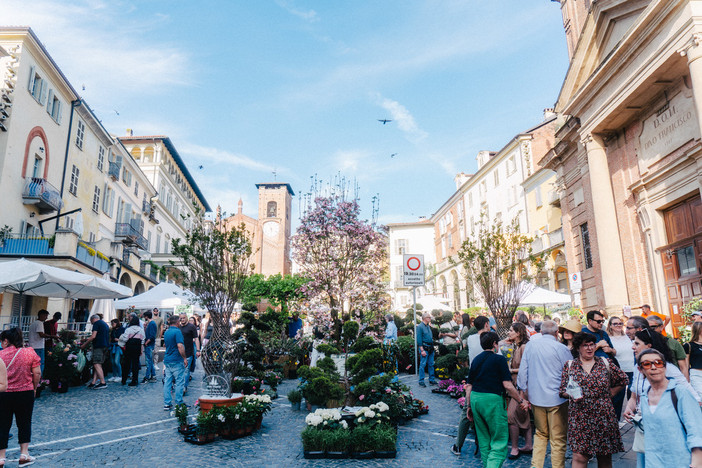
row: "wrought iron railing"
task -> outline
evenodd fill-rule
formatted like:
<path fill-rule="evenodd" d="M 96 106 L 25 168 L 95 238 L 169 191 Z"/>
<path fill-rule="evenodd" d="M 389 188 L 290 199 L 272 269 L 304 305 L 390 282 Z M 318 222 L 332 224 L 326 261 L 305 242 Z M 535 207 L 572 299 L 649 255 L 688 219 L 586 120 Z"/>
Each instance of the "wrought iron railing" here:
<path fill-rule="evenodd" d="M 131 224 L 127 223 L 117 223 L 115 227 L 115 238 L 120 237 L 125 239 L 129 243 L 133 243 L 143 250 L 148 250 L 148 243 L 145 237 L 135 228 Z"/>
<path fill-rule="evenodd" d="M 121 168 L 121 164 L 119 164 L 115 162 L 109 162 L 108 175 L 114 179 L 114 180 L 118 180 L 120 176 Z"/>
<path fill-rule="evenodd" d="M 63 202 L 59 191 L 49 183 L 46 179 L 40 178 L 29 178 L 25 185 L 22 196 L 25 204 L 35 204 L 41 213 L 45 213 L 60 210 L 63 206 Z"/>

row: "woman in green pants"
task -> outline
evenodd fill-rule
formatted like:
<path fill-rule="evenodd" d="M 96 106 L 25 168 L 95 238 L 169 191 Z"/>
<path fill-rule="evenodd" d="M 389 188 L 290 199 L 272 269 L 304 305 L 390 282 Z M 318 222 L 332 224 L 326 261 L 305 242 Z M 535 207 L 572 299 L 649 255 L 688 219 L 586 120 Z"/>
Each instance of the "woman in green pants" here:
<path fill-rule="evenodd" d="M 474 422 L 478 443 L 480 447 L 482 464 L 484 468 L 500 468 L 507 457 L 508 437 L 508 425 L 506 405 L 504 395 L 505 391 L 522 406 L 526 405 L 513 385 L 510 371 L 506 360 L 499 352 L 499 337 L 494 331 L 482 334 L 480 341 L 483 352 L 476 357 L 471 366 L 466 389 L 466 410 L 468 419 Z"/>

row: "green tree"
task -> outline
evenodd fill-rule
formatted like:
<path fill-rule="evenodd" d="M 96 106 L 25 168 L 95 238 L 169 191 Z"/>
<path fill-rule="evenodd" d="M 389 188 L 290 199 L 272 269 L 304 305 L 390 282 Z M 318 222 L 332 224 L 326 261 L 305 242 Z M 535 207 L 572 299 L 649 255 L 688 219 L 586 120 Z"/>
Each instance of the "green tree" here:
<path fill-rule="evenodd" d="M 490 222 L 483 217 L 478 225 L 478 232 L 463 243 L 458 253 L 458 257 L 465 270 L 466 279 L 482 297 L 491 313 L 495 317 L 500 334 L 505 334 L 512 323 L 513 317 L 521 300 L 531 289 L 530 282 L 536 277 L 543 267 L 544 263 L 542 257 L 533 254 L 532 246 L 533 238 L 520 232 L 517 219 L 508 225 L 504 225 L 500 222 Z"/>
<path fill-rule="evenodd" d="M 275 307 L 281 307 L 281 310 L 287 313 L 289 303 L 306 297 L 301 287 L 310 280 L 300 275 L 296 274 L 281 275 L 281 274 L 272 275 L 267 278 L 260 274 L 255 274 L 246 278 L 242 294 L 243 302 L 247 305 L 257 304 L 263 300 L 267 300 Z"/>

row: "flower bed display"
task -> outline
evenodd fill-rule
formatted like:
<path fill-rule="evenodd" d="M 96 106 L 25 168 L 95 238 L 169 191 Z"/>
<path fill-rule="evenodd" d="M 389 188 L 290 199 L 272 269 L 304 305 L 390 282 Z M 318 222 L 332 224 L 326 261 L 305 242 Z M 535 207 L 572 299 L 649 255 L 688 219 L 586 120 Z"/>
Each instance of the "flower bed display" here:
<path fill-rule="evenodd" d="M 446 379 L 438 382 L 437 388 L 432 390 L 433 393 L 445 394 L 450 396 L 453 398 L 458 398 L 463 395 L 464 391 L 463 386 L 455 382 L 451 379 Z"/>
<path fill-rule="evenodd" d="M 338 459 L 343 458 L 394 458 L 396 453 L 397 430 L 391 423 L 389 413 L 390 407 L 382 402 L 365 407 L 337 409 L 320 409 L 306 416 L 306 427 L 301 434 L 304 457 L 309 459 L 322 458 Z"/>
<path fill-rule="evenodd" d="M 182 421 L 187 420 L 187 408 L 183 416 L 183 408 L 177 409 L 177 415 L 182 433 L 184 433 L 186 442 L 198 444 L 208 443 L 219 437 L 231 440 L 250 435 L 261 427 L 263 416 L 270 411 L 272 404 L 270 396 L 266 395 L 246 395 L 241 402 L 233 406 L 215 406 L 207 412 L 200 412 L 197 417 L 195 425 L 184 425 Z"/>

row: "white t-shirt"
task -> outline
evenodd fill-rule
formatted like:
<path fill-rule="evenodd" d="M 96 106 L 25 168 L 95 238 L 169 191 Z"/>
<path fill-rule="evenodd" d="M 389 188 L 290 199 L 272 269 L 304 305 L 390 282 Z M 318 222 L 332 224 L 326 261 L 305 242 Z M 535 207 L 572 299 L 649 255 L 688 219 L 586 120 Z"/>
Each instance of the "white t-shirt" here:
<path fill-rule="evenodd" d="M 483 352 L 480 342 L 481 333 L 477 333 L 468 337 L 468 341 L 469 355 L 470 365 L 472 365 L 473 360 L 481 353 Z"/>
<path fill-rule="evenodd" d="M 634 372 L 635 366 L 634 352 L 632 346 L 633 344 L 626 334 L 619 336 L 609 335 L 616 353 L 616 358 L 620 365 L 621 370 L 625 372 Z"/>
<path fill-rule="evenodd" d="M 460 329 L 456 331 L 452 328 L 460 326 L 454 321 L 452 320 L 445 323 L 441 326 L 441 332 L 446 333 L 454 333 L 459 337 Z M 457 344 L 460 340 L 447 336 L 443 336 L 443 344 L 448 345 Z"/>
<path fill-rule="evenodd" d="M 31 324 L 29 328 L 28 339 L 29 346 L 36 349 L 43 349 L 45 343 L 43 338 L 38 333 L 44 333 L 44 323 L 38 320 L 37 320 Z"/>

